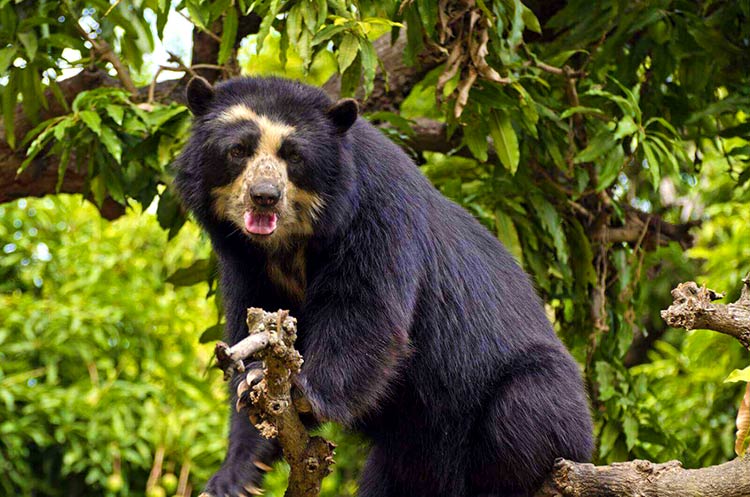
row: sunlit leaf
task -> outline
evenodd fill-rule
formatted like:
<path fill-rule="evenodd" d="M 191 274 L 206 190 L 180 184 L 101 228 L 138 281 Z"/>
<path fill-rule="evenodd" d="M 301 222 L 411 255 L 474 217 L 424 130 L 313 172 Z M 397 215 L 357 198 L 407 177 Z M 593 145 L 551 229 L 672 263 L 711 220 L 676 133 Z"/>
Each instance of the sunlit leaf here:
<path fill-rule="evenodd" d="M 500 160 L 503 165 L 511 174 L 515 174 L 519 164 L 520 154 L 517 136 L 512 124 L 509 116 L 505 113 L 498 110 L 493 110 L 490 115 L 489 124 L 489 130 L 494 142 L 495 149 Z"/>

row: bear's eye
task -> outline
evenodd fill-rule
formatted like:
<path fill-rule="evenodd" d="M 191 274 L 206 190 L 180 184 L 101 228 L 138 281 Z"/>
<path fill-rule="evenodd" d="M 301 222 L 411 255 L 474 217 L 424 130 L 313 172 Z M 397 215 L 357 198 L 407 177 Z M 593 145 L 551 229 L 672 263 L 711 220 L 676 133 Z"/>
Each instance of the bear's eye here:
<path fill-rule="evenodd" d="M 302 162 L 302 158 L 300 154 L 296 152 L 292 151 L 288 153 L 286 158 L 287 162 L 294 164 L 298 164 Z"/>
<path fill-rule="evenodd" d="M 246 153 L 245 148 L 240 145 L 236 145 L 229 149 L 228 156 L 232 159 L 240 159 L 244 157 L 245 157 Z"/>

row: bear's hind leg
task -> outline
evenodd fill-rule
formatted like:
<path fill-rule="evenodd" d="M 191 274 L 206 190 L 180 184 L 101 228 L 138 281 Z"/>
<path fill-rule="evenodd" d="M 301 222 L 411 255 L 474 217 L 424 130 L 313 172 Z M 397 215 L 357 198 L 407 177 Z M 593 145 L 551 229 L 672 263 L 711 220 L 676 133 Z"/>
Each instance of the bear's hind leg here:
<path fill-rule="evenodd" d="M 376 444 L 371 450 L 362 472 L 358 497 L 467 497 L 465 465 L 459 448 L 452 450 L 444 450 L 438 446 L 430 447 L 400 446 L 396 444 L 379 446 Z"/>
<path fill-rule="evenodd" d="M 373 446 L 366 461 L 360 477 L 359 486 L 358 497 L 398 497 L 392 492 L 391 485 L 391 475 L 388 475 L 386 454 L 379 447 Z"/>
<path fill-rule="evenodd" d="M 586 463 L 590 458 L 593 448 L 591 419 L 577 366 L 571 358 L 557 354 L 547 355 L 534 366 L 526 365 L 505 376 L 486 409 L 483 418 L 473 436 L 475 465 L 471 469 L 470 483 L 473 495 L 491 495 L 521 497 L 532 495 L 552 469 L 555 459 L 560 457 Z"/>

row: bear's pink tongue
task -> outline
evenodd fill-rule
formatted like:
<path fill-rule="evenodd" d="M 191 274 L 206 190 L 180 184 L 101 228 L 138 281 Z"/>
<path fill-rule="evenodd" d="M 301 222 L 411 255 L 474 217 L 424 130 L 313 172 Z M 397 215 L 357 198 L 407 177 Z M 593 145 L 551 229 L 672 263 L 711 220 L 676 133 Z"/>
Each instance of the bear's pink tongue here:
<path fill-rule="evenodd" d="M 250 233 L 260 235 L 268 235 L 274 232 L 277 226 L 277 217 L 276 213 L 270 212 L 262 212 L 246 211 L 244 215 L 244 221 L 246 230 Z"/>

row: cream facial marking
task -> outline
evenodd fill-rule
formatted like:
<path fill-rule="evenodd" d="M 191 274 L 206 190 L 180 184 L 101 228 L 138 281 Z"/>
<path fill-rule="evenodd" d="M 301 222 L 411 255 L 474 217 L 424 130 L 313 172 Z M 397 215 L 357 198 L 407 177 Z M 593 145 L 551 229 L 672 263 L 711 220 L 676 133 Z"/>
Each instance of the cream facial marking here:
<path fill-rule="evenodd" d="M 218 122 L 230 123 L 241 121 L 254 121 L 260 130 L 260 140 L 257 151 L 258 153 L 275 154 L 278 150 L 283 140 L 293 132 L 295 128 L 284 123 L 272 120 L 266 116 L 257 114 L 253 110 L 246 106 L 241 104 L 236 104 L 223 111 L 217 118 Z"/>
<path fill-rule="evenodd" d="M 233 123 L 244 121 L 252 121 L 259 128 L 259 142 L 252 155 L 246 159 L 242 172 L 230 183 L 213 189 L 213 210 L 218 216 L 231 222 L 240 229 L 247 229 L 246 216 L 248 212 L 256 212 L 257 207 L 253 205 L 249 191 L 252 186 L 260 182 L 270 182 L 281 191 L 280 200 L 271 208 L 261 209 L 261 212 L 275 212 L 278 218 L 278 224 L 271 234 L 253 238 L 272 251 L 294 243 L 294 240 L 312 235 L 314 222 L 320 218 L 325 205 L 324 200 L 319 195 L 299 188 L 289 180 L 286 162 L 278 156 L 279 149 L 284 139 L 295 131 L 294 127 L 274 121 L 265 116 L 258 114 L 245 105 L 238 104 L 227 108 L 215 118 L 218 122 Z M 268 271 L 279 286 L 292 296 L 298 297 L 304 290 L 304 280 L 298 277 L 290 279 L 281 278 L 279 268 L 270 265 Z M 290 265 L 298 274 L 300 263 Z"/>

